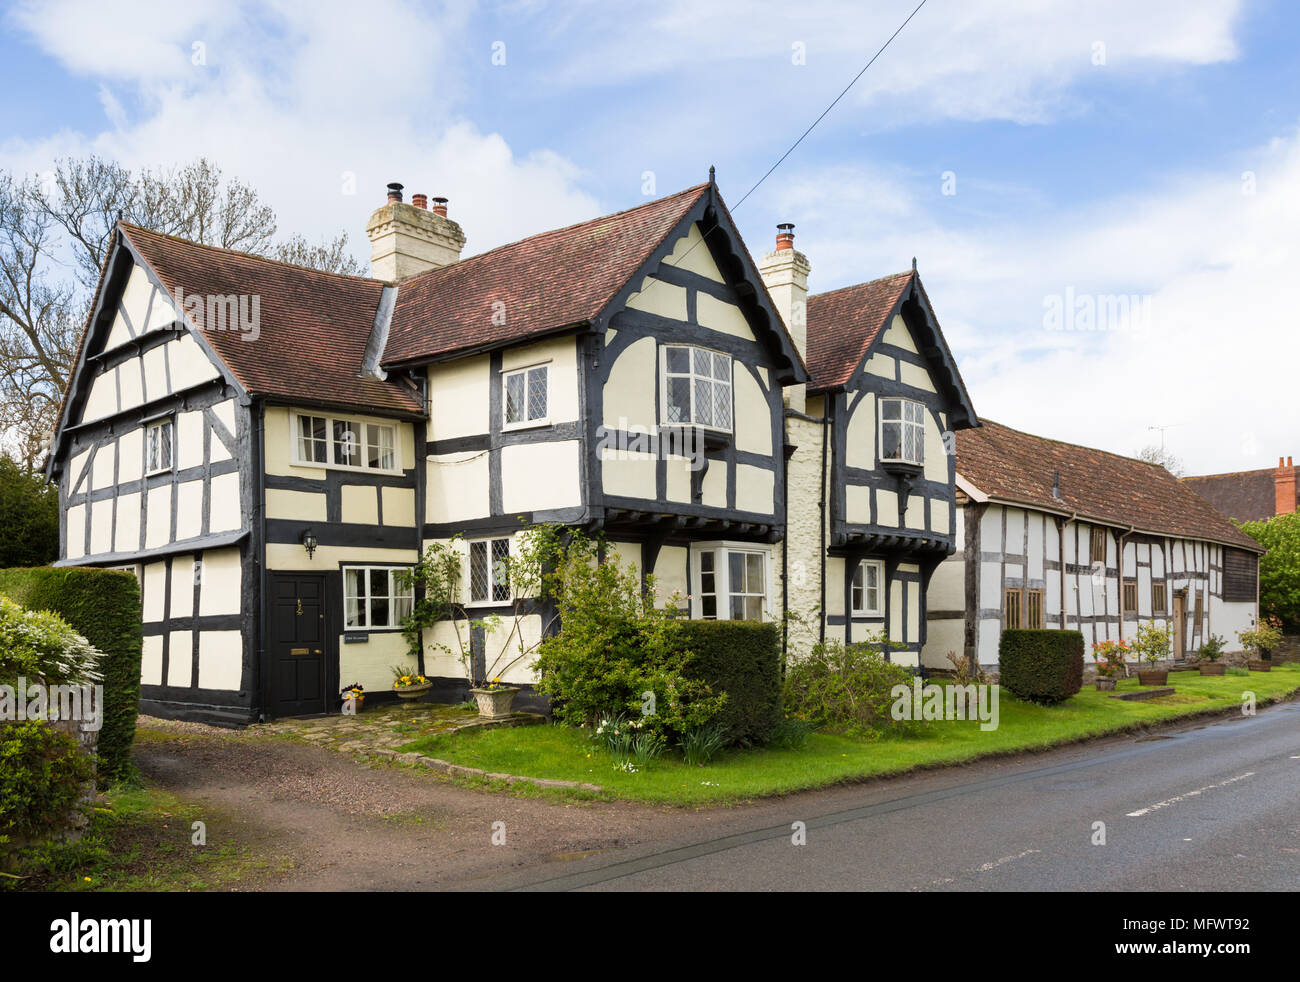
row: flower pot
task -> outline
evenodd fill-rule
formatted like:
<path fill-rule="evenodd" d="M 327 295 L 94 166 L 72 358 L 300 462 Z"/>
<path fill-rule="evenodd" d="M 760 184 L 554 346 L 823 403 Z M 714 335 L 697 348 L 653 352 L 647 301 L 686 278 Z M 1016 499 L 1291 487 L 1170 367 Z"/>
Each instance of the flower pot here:
<path fill-rule="evenodd" d="M 1251 671 L 1270 672 L 1271 668 L 1271 661 L 1253 660 L 1248 662 L 1248 669 Z"/>
<path fill-rule="evenodd" d="M 395 687 L 395 691 L 400 699 L 410 701 L 412 701 L 420 698 L 432 688 L 432 682 L 425 682 L 427 683 L 401 687 Z"/>
<path fill-rule="evenodd" d="M 493 689 L 484 689 L 474 688 L 470 689 L 478 704 L 480 718 L 491 719 L 501 719 L 511 715 L 514 700 L 519 690 L 513 687 L 504 687 Z"/>
<path fill-rule="evenodd" d="M 1141 686 L 1163 686 L 1167 684 L 1168 674 L 1168 670 L 1139 670 L 1138 673 L 1139 682 Z"/>
<path fill-rule="evenodd" d="M 1098 691 L 1111 691 L 1115 690 L 1117 684 L 1116 679 L 1107 677 L 1098 677 L 1095 681 L 1095 686 Z"/>
<path fill-rule="evenodd" d="M 365 698 L 364 694 L 357 696 L 353 699 L 351 709 L 349 709 L 349 700 L 345 699 L 341 700 L 341 711 L 345 713 L 357 713 L 361 712 L 364 706 Z"/>
<path fill-rule="evenodd" d="M 1205 676 L 1224 676 L 1226 673 L 1226 664 L 1220 663 L 1206 663 L 1199 666 L 1200 675 Z"/>

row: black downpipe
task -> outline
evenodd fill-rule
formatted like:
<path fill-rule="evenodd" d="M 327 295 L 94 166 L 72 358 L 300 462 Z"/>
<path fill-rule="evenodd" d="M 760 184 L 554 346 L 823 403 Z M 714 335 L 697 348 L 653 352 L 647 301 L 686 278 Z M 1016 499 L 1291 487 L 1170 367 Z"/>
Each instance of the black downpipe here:
<path fill-rule="evenodd" d="M 257 639 L 257 676 L 260 680 L 258 697 L 259 709 L 259 719 L 264 722 L 267 718 L 267 701 L 269 693 L 269 675 L 266 656 L 267 644 L 266 636 L 268 583 L 266 569 L 266 539 L 265 490 L 266 468 L 264 444 L 265 424 L 265 402 L 258 398 L 256 405 L 257 424 L 254 433 L 252 464 L 257 470 L 257 497 L 255 503 L 257 511 L 257 528 L 254 546 L 258 580 L 258 606 L 255 630 Z"/>
<path fill-rule="evenodd" d="M 827 477 L 828 447 L 830 436 L 833 431 L 834 399 L 827 394 L 823 415 L 822 452 L 820 484 L 819 519 L 820 524 L 819 545 L 820 608 L 819 613 L 819 641 L 824 644 L 826 637 L 826 535 Z"/>

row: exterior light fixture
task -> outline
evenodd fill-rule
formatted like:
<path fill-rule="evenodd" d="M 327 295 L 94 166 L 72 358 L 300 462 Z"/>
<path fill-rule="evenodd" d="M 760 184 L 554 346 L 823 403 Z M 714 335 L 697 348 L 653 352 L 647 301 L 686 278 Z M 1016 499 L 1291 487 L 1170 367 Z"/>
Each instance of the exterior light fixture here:
<path fill-rule="evenodd" d="M 308 553 L 309 561 L 313 556 L 318 544 L 318 540 L 314 530 L 310 528 L 304 531 L 301 541 Z"/>

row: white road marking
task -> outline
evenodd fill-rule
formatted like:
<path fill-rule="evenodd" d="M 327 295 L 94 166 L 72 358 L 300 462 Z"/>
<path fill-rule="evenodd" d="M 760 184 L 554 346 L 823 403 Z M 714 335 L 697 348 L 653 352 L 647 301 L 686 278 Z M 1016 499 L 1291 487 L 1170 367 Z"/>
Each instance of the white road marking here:
<path fill-rule="evenodd" d="M 1140 817 L 1179 802 L 1199 795 L 1207 791 L 1227 786 L 1241 780 L 1254 776 L 1255 772 L 1247 772 L 1243 774 L 1214 785 L 1206 786 L 1154 804 L 1148 807 L 1127 814 L 1127 817 Z"/>
<path fill-rule="evenodd" d="M 972 869 L 968 872 L 975 872 L 980 873 L 990 871 L 1006 863 L 1020 859 L 1032 854 L 1040 852 L 1040 850 L 1034 849 L 1029 849 L 1017 855 L 1004 857 L 990 863 L 986 863 Z"/>

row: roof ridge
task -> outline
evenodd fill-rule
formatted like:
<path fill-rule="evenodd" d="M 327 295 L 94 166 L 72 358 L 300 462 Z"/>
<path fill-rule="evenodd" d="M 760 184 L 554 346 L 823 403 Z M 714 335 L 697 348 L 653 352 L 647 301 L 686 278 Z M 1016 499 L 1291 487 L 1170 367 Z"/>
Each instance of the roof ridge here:
<path fill-rule="evenodd" d="M 901 276 L 910 275 L 916 271 L 909 269 L 904 271 L 884 275 L 874 279 L 829 290 L 814 294 L 809 293 L 808 300 L 819 298 L 842 292 L 872 285 Z"/>
<path fill-rule="evenodd" d="M 1187 481 L 1210 479 L 1225 477 L 1234 477 L 1255 474 L 1267 474 L 1272 475 L 1276 473 L 1277 467 L 1268 467 L 1264 468 L 1256 468 L 1247 470 L 1200 475 L 1190 475 L 1180 478 L 1180 480 Z"/>
<path fill-rule="evenodd" d="M 377 278 L 317 269 L 312 267 L 277 259 L 256 253 L 198 242 L 170 233 L 160 231 L 124 221 L 116 223 L 129 232 L 137 232 L 195 248 L 267 263 L 278 267 L 338 278 L 353 282 L 385 285 L 387 281 Z"/>
<path fill-rule="evenodd" d="M 1059 445 L 1103 454 L 1123 460 L 1157 468 L 1164 471 L 1177 480 L 1183 480 L 1175 476 L 1160 464 L 1097 447 L 1093 447 L 1027 432 L 985 417 L 980 417 L 981 423 L 986 426 L 990 424 L 996 427 L 1034 439 Z"/>
<path fill-rule="evenodd" d="M 446 266 L 422 271 L 396 281 L 400 284 L 407 284 L 458 267 L 463 269 L 465 264 L 473 263 L 491 256 L 503 250 L 550 236 L 571 232 L 584 226 L 617 218 L 639 210 L 662 204 L 676 198 L 692 194 L 696 197 L 707 189 L 710 185 L 706 182 L 631 207 L 600 215 L 564 226 L 539 232 L 502 244 L 484 252 L 466 257 Z"/>

